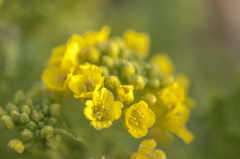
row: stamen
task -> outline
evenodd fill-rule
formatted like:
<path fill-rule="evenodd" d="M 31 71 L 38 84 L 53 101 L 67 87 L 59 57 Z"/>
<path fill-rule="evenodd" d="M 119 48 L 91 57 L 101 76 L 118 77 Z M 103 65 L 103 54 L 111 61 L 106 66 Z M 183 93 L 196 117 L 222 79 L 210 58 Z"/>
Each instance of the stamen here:
<path fill-rule="evenodd" d="M 108 120 L 110 120 L 110 117 L 107 117 Z"/>
<path fill-rule="evenodd" d="M 109 111 L 110 109 L 111 108 L 107 108 L 105 109 Z"/>
<path fill-rule="evenodd" d="M 85 84 L 83 84 L 83 89 L 85 93 L 87 92 L 87 88 Z"/>
<path fill-rule="evenodd" d="M 67 78 L 68 77 L 67 74 L 62 74 L 62 78 Z"/>
<path fill-rule="evenodd" d="M 182 115 L 184 113 L 180 111 L 176 113 L 178 114 L 176 115 Z"/>
<path fill-rule="evenodd" d="M 147 157 L 151 157 L 151 155 L 149 154 L 144 155 Z"/>
<path fill-rule="evenodd" d="M 140 114 L 140 118 L 145 118 L 145 116 L 141 115 Z"/>
<path fill-rule="evenodd" d="M 102 105 L 102 108 L 106 107 L 105 106 L 104 102 Z"/>
<path fill-rule="evenodd" d="M 95 108 L 93 109 L 97 111 L 98 108 L 97 107 L 93 107 Z"/>
<path fill-rule="evenodd" d="M 140 115 L 140 111 L 137 111 L 137 114 Z"/>
<path fill-rule="evenodd" d="M 99 121 L 100 119 L 101 121 L 101 116 L 100 115 L 97 117 Z"/>
<path fill-rule="evenodd" d="M 157 155 L 154 154 L 152 154 L 152 158 L 153 158 Z"/>

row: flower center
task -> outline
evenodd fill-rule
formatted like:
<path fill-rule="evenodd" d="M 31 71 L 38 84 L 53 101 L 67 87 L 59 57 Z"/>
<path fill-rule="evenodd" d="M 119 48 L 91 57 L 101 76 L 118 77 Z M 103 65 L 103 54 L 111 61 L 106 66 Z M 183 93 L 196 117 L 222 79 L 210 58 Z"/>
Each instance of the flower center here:
<path fill-rule="evenodd" d="M 94 87 L 94 83 L 89 77 L 87 81 L 86 80 L 84 85 L 83 83 L 83 87 L 85 94 L 86 92 L 90 92 L 94 91 L 95 85 Z"/>

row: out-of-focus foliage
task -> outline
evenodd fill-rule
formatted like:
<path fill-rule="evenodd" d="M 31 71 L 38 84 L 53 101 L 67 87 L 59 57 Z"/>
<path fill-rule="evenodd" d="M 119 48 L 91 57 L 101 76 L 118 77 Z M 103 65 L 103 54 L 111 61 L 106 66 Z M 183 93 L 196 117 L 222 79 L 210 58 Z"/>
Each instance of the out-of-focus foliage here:
<path fill-rule="evenodd" d="M 43 64 L 50 55 L 51 50 L 54 46 L 65 43 L 66 39 L 70 37 L 73 33 L 82 33 L 87 30 L 97 30 L 102 26 L 106 24 L 111 25 L 113 35 L 120 35 L 126 28 L 130 28 L 140 31 L 145 31 L 149 33 L 151 40 L 151 52 L 155 52 L 160 51 L 168 53 L 179 70 L 190 77 L 193 86 L 189 91 L 191 96 L 195 97 L 198 105 L 194 110 L 188 127 L 191 129 L 195 136 L 195 141 L 189 146 L 184 146 L 181 140 L 176 140 L 170 145 L 163 148 L 169 159 L 181 158 L 184 159 L 192 158 L 197 159 L 227 158 L 238 159 L 239 155 L 237 149 L 239 146 L 239 129 L 239 119 L 237 115 L 238 109 L 238 95 L 239 87 L 230 83 L 235 82 L 236 72 L 238 69 L 239 58 L 234 56 L 230 49 L 221 41 L 213 37 L 209 29 L 207 3 L 201 0 L 194 1 L 188 0 L 178 0 L 146 1 L 142 0 L 136 1 L 122 0 L 124 1 L 110 0 L 80 0 L 82 1 L 72 0 L 67 1 L 61 0 L 44 1 L 30 0 L 23 0 L 19 1 L 11 0 L 0 1 L 0 105 L 4 107 L 7 102 L 12 100 L 13 94 L 19 89 L 27 90 L 33 82 L 38 81 L 44 66 Z M 140 142 L 140 139 L 133 143 L 126 143 L 120 139 L 124 136 L 114 136 L 114 132 L 110 134 L 106 133 L 93 132 L 88 136 L 93 136 L 97 142 L 89 154 L 97 153 L 97 156 L 104 152 L 110 154 L 118 151 L 111 149 L 113 143 L 119 145 L 119 149 L 124 145 L 129 145 L 123 151 L 129 150 L 132 152 L 137 152 L 137 148 Z M 13 153 L 5 150 L 9 139 L 20 138 L 20 133 L 11 133 L 1 129 L 0 132 L 0 138 L 1 142 L 0 146 L 1 158 L 27 158 Z M 49 154 L 56 158 L 82 158 L 77 151 L 80 149 L 84 150 L 84 146 L 77 144 L 75 140 L 70 141 L 72 146 L 68 148 L 73 153 L 60 156 L 56 153 Z M 83 118 L 79 118 L 77 114 L 83 112 L 74 106 L 71 110 L 67 110 L 63 107 L 64 114 L 71 114 L 79 120 L 87 120 Z M 107 147 L 100 147 L 103 138 L 108 138 Z M 25 152 L 29 156 L 39 156 L 38 152 Z M 62 105 L 69 104 L 75 105 L 78 103 L 74 99 L 69 102 Z M 72 119 L 65 119 L 71 128 L 76 126 L 70 124 Z M 218 95 L 212 99 L 213 92 L 223 92 Z M 65 145 L 61 145 L 62 149 L 67 149 Z M 84 132 L 84 128 L 75 131 L 79 131 Z M 110 140 L 114 137 L 115 143 Z"/>

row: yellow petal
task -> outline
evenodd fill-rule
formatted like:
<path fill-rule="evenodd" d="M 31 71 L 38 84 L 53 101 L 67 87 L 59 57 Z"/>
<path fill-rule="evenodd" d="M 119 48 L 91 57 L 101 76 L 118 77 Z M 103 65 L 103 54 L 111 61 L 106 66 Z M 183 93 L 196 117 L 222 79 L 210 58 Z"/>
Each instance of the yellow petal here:
<path fill-rule="evenodd" d="M 79 75 L 75 75 L 70 78 L 69 83 L 69 87 L 76 95 L 80 96 L 84 91 L 83 83 L 84 85 L 86 80 L 87 81 L 86 77 L 82 75 L 78 74 Z"/>
<path fill-rule="evenodd" d="M 86 107 L 84 109 L 84 114 L 87 119 L 91 120 L 95 120 L 96 118 L 94 114 L 94 106 L 92 100 L 88 100 L 86 103 Z"/>

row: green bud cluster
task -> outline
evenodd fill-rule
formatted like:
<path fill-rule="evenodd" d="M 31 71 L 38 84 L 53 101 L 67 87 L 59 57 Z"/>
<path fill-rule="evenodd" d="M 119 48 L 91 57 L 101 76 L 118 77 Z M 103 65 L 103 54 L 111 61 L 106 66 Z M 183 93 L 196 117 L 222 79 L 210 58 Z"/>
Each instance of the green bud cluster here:
<path fill-rule="evenodd" d="M 21 130 L 21 135 L 24 140 L 29 140 L 35 137 L 48 139 L 54 135 L 54 128 L 57 123 L 57 119 L 61 113 L 61 106 L 57 102 L 59 101 L 58 97 L 54 94 L 47 95 L 38 87 L 33 87 L 29 92 L 25 93 L 21 90 L 17 91 L 12 102 L 7 103 L 5 109 L 0 106 L 0 123 L 3 128 L 10 130 L 17 128 Z M 11 150 L 21 153 L 21 149 L 14 149 L 14 146 L 10 146 Z M 15 145 L 12 143 L 19 140 L 13 140 L 9 145 Z"/>

